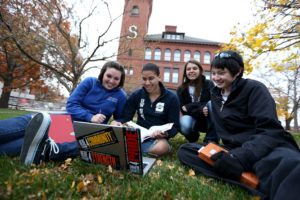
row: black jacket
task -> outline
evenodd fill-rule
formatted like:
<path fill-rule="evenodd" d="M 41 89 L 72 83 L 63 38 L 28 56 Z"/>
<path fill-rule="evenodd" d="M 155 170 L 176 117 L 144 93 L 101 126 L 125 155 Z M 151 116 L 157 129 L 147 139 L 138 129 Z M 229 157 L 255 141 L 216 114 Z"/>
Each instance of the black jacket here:
<path fill-rule="evenodd" d="M 226 102 L 222 101 L 221 90 L 215 86 L 211 95 L 213 116 L 215 123 L 214 123 L 217 133 L 225 145 L 229 148 L 231 153 L 238 158 L 246 170 L 252 170 L 253 165 L 262 158 L 270 153 L 275 147 L 283 146 L 294 149 L 298 149 L 297 145 L 290 133 L 286 132 L 277 118 L 276 107 L 274 100 L 265 85 L 257 81 L 243 78 L 233 81 L 232 90 Z"/>
<path fill-rule="evenodd" d="M 206 131 L 206 118 L 203 113 L 203 109 L 206 105 L 209 100 L 210 102 L 210 91 L 214 86 L 213 82 L 209 80 L 208 80 L 202 75 L 203 84 L 201 92 L 200 101 L 196 102 L 193 102 L 189 93 L 188 87 L 184 89 L 182 86 L 178 87 L 177 91 L 177 95 L 179 99 L 180 103 L 180 109 L 183 115 L 189 115 L 196 119 L 196 123 L 195 128 L 202 131 Z M 184 106 L 185 106 L 187 110 L 187 112 L 182 110 L 183 105 Z"/>
<path fill-rule="evenodd" d="M 123 123 L 132 120 L 136 112 L 137 114 L 137 124 L 144 127 L 148 129 L 152 126 L 157 125 L 162 125 L 168 123 L 174 123 L 172 129 L 168 131 L 169 137 L 170 138 L 175 136 L 179 130 L 179 101 L 176 95 L 172 92 L 164 87 L 162 83 L 158 83 L 160 84 L 161 94 L 154 102 L 151 102 L 148 92 L 143 88 L 138 89 L 131 94 L 128 99 L 122 115 L 122 120 L 119 120 Z"/>

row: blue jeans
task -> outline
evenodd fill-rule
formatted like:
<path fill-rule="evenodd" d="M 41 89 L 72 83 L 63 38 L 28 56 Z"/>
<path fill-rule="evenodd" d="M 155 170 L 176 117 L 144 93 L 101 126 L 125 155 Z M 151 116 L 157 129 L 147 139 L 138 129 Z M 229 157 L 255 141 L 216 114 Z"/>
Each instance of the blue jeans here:
<path fill-rule="evenodd" d="M 195 132 L 194 128 L 196 121 L 192 116 L 188 115 L 184 115 L 180 118 L 180 122 L 181 132 L 184 136 L 189 135 L 193 132 Z"/>
<path fill-rule="evenodd" d="M 198 140 L 199 136 L 199 132 L 202 131 L 204 132 L 204 130 L 198 130 L 195 127 L 197 120 L 191 116 L 189 115 L 184 115 L 180 118 L 180 122 L 181 132 L 189 142 L 195 142 Z M 210 100 L 207 104 L 208 109 L 209 113 L 207 118 L 205 119 L 207 120 L 200 121 L 197 123 L 207 123 L 207 130 L 205 130 L 206 134 L 204 141 L 205 142 L 211 141 L 218 142 L 219 139 L 214 129 L 212 116 L 211 111 L 211 104 Z"/>
<path fill-rule="evenodd" d="M 35 114 L 28 114 L 20 116 L 3 120 L 0 120 L 0 155 L 16 156 L 20 156 L 22 146 L 24 141 L 25 130 L 32 117 Z M 60 161 L 64 160 L 69 157 L 74 157 L 80 154 L 79 153 L 77 145 L 77 141 L 72 142 L 68 142 L 60 144 L 57 144 L 59 148 L 59 153 L 57 154 L 52 153 L 50 157 L 51 160 L 55 160 Z"/>

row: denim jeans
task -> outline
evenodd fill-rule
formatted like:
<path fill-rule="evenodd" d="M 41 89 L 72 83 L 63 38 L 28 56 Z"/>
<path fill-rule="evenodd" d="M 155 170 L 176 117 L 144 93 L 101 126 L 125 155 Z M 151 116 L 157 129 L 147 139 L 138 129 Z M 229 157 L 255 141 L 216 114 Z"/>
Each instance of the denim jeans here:
<path fill-rule="evenodd" d="M 198 140 L 199 136 L 199 131 L 201 130 L 197 130 L 195 129 L 196 119 L 189 115 L 184 115 L 180 118 L 180 122 L 181 132 L 189 142 L 195 142 Z M 209 114 L 208 115 L 207 120 L 202 122 L 203 123 L 207 123 L 207 126 L 206 135 L 204 139 L 204 143 L 205 142 L 211 141 L 218 142 L 219 139 L 214 129 L 212 116 L 211 111 L 211 104 L 210 100 L 207 104 Z"/>
<path fill-rule="evenodd" d="M 25 130 L 31 119 L 34 114 L 28 114 L 20 116 L 3 120 L 0 120 L 0 155 L 16 156 L 20 155 L 21 150 L 24 140 Z M 53 154 L 55 153 L 50 154 L 50 159 L 60 161 L 64 160 L 69 157 L 74 157 L 80 154 L 79 153 L 77 145 L 77 141 L 69 142 L 58 144 L 59 150 L 59 154 Z"/>
<path fill-rule="evenodd" d="M 180 122 L 181 132 L 184 136 L 191 134 L 193 131 L 194 133 L 194 126 L 196 122 L 196 121 L 192 116 L 188 115 L 184 115 L 180 118 Z"/>

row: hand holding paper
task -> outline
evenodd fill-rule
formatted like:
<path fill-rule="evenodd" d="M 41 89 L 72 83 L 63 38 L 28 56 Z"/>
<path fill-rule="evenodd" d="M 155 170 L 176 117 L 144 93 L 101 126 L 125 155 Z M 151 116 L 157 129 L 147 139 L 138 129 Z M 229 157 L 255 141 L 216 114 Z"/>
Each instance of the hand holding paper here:
<path fill-rule="evenodd" d="M 141 142 L 143 142 L 143 141 L 152 137 L 152 133 L 157 130 L 162 131 L 160 132 L 165 132 L 171 129 L 174 123 L 168 123 L 163 125 L 153 126 L 149 128 L 151 129 L 147 129 L 139 125 L 132 121 L 130 121 L 126 123 L 127 125 L 135 128 L 139 128 L 141 132 Z"/>

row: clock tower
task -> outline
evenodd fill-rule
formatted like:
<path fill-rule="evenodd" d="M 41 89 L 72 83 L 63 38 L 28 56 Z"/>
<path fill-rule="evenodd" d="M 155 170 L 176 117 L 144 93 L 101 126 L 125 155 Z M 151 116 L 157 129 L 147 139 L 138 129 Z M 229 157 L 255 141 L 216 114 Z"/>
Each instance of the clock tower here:
<path fill-rule="evenodd" d="M 152 10 L 152 6 L 153 0 L 125 0 L 120 37 L 119 44 L 117 60 L 125 66 L 126 75 L 125 88 L 129 93 L 136 89 L 136 87 L 140 82 L 141 69 L 143 64 L 145 48 L 144 37 L 147 34 L 148 30 L 149 19 L 151 15 Z"/>

